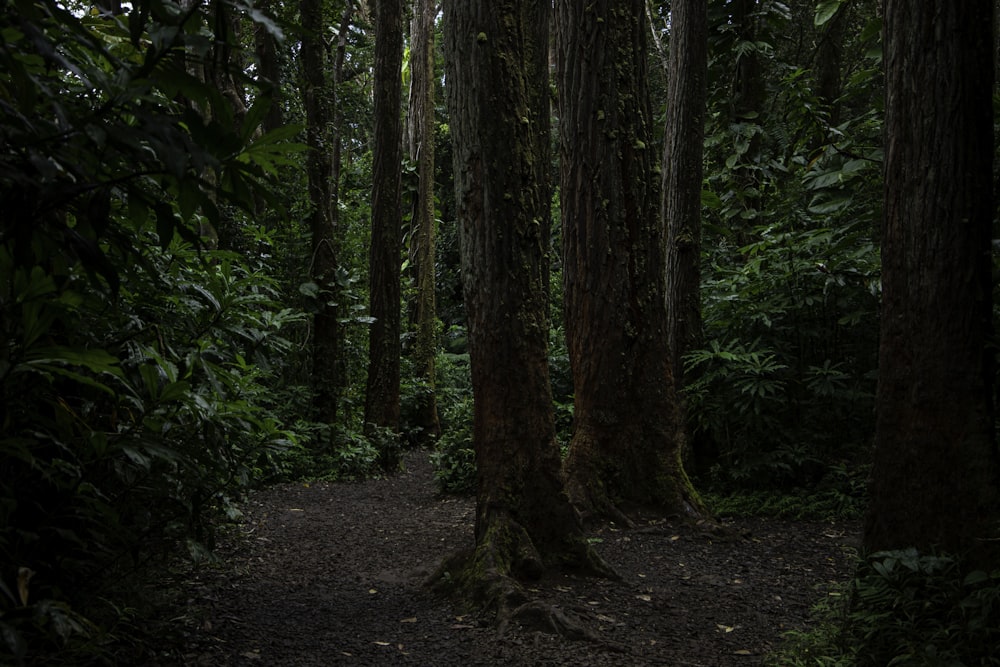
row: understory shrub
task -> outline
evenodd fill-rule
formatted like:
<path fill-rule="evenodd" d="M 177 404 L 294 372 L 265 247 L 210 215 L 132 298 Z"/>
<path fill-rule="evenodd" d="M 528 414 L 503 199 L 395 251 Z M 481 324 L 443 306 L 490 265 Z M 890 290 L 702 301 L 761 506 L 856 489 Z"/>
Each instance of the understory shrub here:
<path fill-rule="evenodd" d="M 996 648 L 1000 643 L 1000 571 L 967 570 L 958 556 L 946 554 L 922 554 L 914 549 L 877 552 L 860 561 L 848 592 L 834 604 L 824 603 L 816 609 L 818 624 L 814 630 L 790 633 L 788 645 L 769 662 L 775 665 L 820 665 L 862 667 L 984 667 L 1000 664 Z"/>
<path fill-rule="evenodd" d="M 469 356 L 465 351 L 464 331 L 456 328 L 449 332 L 449 340 L 460 342 L 450 347 L 461 351 L 440 353 L 437 359 L 439 407 L 442 431 L 432 454 L 436 482 L 441 492 L 461 494 L 474 492 L 476 488 L 476 465 L 473 444 L 473 404 Z"/>

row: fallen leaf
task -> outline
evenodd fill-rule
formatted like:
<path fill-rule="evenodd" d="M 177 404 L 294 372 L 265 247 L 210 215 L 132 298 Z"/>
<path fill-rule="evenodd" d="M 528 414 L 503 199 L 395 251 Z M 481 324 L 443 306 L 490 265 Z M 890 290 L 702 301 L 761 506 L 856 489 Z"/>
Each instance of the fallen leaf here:
<path fill-rule="evenodd" d="M 735 655 L 748 656 L 753 655 L 751 651 L 745 649 L 735 650 L 734 653 Z"/>
<path fill-rule="evenodd" d="M 414 623 L 418 622 L 416 617 L 411 617 L 409 618 L 403 619 L 399 622 L 404 623 Z"/>
<path fill-rule="evenodd" d="M 717 624 L 717 628 L 722 631 L 726 633 L 730 633 L 734 631 L 736 629 L 732 626 L 729 626 L 721 624 Z"/>
<path fill-rule="evenodd" d="M 475 627 L 473 625 L 465 624 L 454 624 L 450 626 L 450 629 L 471 629 Z"/>
<path fill-rule="evenodd" d="M 650 595 L 641 594 L 634 596 L 638 599 L 648 602 L 652 599 Z"/>
<path fill-rule="evenodd" d="M 391 646 L 391 642 L 378 641 L 374 641 L 373 643 L 380 646 Z"/>
<path fill-rule="evenodd" d="M 378 593 L 378 590 L 373 588 L 371 589 L 369 589 L 368 593 L 373 595 Z"/>

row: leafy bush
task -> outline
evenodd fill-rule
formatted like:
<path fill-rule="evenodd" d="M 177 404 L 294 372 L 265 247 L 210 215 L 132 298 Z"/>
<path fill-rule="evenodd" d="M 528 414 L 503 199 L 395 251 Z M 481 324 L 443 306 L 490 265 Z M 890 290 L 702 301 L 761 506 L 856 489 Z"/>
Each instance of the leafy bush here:
<path fill-rule="evenodd" d="M 729 494 L 707 493 L 702 495 L 715 516 L 733 516 L 737 517 L 758 516 L 780 517 L 801 520 L 856 520 L 862 517 L 867 507 L 867 479 L 864 470 L 850 471 L 843 464 L 829 468 L 823 480 L 811 489 L 793 489 L 780 492 L 773 490 L 739 490 Z"/>
<path fill-rule="evenodd" d="M 473 416 L 473 402 L 471 396 L 451 405 L 445 411 L 443 420 L 448 426 L 439 440 L 432 455 L 432 459 L 435 469 L 435 479 L 441 491 L 456 494 L 473 493 L 476 489 L 476 461 L 472 438 Z"/>
<path fill-rule="evenodd" d="M 442 433 L 436 444 L 431 458 L 435 469 L 435 479 L 440 490 L 447 493 L 473 493 L 476 489 L 476 465 L 473 444 L 473 403 L 468 353 L 445 352 L 438 355 L 437 367 L 438 375 L 439 407 L 441 411 Z M 464 332 L 454 328 L 449 337 L 463 341 L 455 348 L 464 350 Z"/>
<path fill-rule="evenodd" d="M 961 560 L 955 556 L 919 554 L 915 549 L 875 553 L 862 563 L 856 576 L 853 601 L 845 634 L 851 644 L 858 647 L 857 664 L 861 667 L 888 665 L 1000 665 L 1000 656 L 995 653 L 1000 641 L 1000 570 L 989 573 L 979 570 L 966 573 L 961 566 Z"/>
<path fill-rule="evenodd" d="M 881 212 L 881 147 L 879 19 L 845 6 L 844 78 L 836 100 L 821 98 L 817 62 L 803 62 L 801 45 L 822 39 L 823 24 L 831 19 L 828 11 L 782 3 L 757 3 L 750 40 L 733 19 L 734 5 L 710 5 L 710 55 L 703 194 L 702 287 L 704 342 L 684 359 L 688 409 L 692 419 L 695 474 L 700 485 L 722 493 L 747 488 L 811 486 L 824 477 L 824 469 L 865 449 L 872 429 L 878 303 L 881 289 L 877 226 Z M 755 61 L 745 71 L 754 73 L 734 87 L 731 66 L 733 54 Z"/>
<path fill-rule="evenodd" d="M 720 488 L 812 484 L 822 476 L 823 468 L 865 443 L 871 432 L 876 361 L 877 306 L 880 291 L 879 256 L 867 225 L 849 222 L 837 227 L 823 226 L 801 209 L 749 230 L 756 239 L 734 247 L 723 237 L 708 252 L 701 286 L 706 343 L 685 356 L 686 396 L 696 442 L 710 442 L 717 455 L 708 481 Z"/>
<path fill-rule="evenodd" d="M 210 517 L 236 514 L 233 501 L 247 487 L 280 472 L 286 452 L 297 447 L 297 436 L 281 425 L 294 409 L 271 390 L 291 346 L 282 331 L 301 320 L 301 314 L 278 305 L 265 254 L 229 254 L 201 241 L 226 216 L 243 225 L 243 212 L 272 197 L 266 183 L 297 148 L 287 142 L 295 128 L 255 135 L 268 101 L 258 97 L 241 126 L 222 93 L 185 68 L 212 45 L 212 19 L 200 5 L 186 10 L 163 0 L 132 2 L 127 18 L 94 12 L 77 15 L 60 3 L 13 2 L 0 11 L 5 46 L 0 55 L 0 194 L 0 402 L 0 662 L 18 664 L 111 662 L 111 631 L 127 612 L 116 600 L 145 566 L 185 544 L 196 555 L 212 540 Z M 212 108 L 210 120 L 197 110 Z"/>
<path fill-rule="evenodd" d="M 1000 642 L 1000 571 L 965 570 L 960 558 L 948 554 L 930 555 L 908 549 L 873 554 L 859 563 L 849 595 L 841 596 L 839 604 L 821 606 L 815 610 L 820 624 L 812 631 L 790 633 L 790 644 L 768 663 L 777 665 L 819 665 L 861 667 L 899 666 L 904 667 L 981 667 L 1000 664 L 996 649 Z"/>

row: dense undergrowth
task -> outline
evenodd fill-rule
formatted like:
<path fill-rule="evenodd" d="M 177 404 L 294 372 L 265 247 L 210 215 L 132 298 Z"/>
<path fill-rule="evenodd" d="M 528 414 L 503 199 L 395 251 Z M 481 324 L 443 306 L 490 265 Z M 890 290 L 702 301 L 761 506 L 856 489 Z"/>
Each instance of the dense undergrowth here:
<path fill-rule="evenodd" d="M 912 550 L 875 553 L 860 560 L 852 580 L 839 589 L 829 591 L 813 610 L 813 625 L 808 629 L 789 633 L 786 644 L 766 664 L 785 667 L 827 666 L 832 667 L 983 667 L 1000 664 L 996 650 L 1000 637 L 1000 570 L 969 569 L 958 556 L 946 554 L 922 554 Z"/>

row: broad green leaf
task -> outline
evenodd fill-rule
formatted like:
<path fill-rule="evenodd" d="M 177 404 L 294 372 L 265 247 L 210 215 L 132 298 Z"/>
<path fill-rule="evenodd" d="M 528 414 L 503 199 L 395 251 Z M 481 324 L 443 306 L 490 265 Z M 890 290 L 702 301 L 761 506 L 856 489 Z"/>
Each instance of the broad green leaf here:
<path fill-rule="evenodd" d="M 822 26 L 832 19 L 836 14 L 844 0 L 820 0 L 817 6 L 816 13 L 814 19 L 814 25 L 818 27 Z"/>
<path fill-rule="evenodd" d="M 61 364 L 82 367 L 96 373 L 108 373 L 122 379 L 123 375 L 119 365 L 119 359 L 102 349 L 77 349 L 61 346 L 37 347 L 31 350 L 26 363 L 33 364 Z"/>

